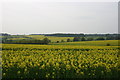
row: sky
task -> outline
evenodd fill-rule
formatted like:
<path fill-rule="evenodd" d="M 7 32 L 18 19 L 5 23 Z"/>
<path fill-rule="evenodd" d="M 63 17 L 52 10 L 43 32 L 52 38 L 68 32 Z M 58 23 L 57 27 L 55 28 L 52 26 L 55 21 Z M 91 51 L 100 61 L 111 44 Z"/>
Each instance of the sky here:
<path fill-rule="evenodd" d="M 86 0 L 79 2 L 81 1 L 75 0 L 66 0 L 62 1 L 58 0 L 57 1 L 53 0 L 40 0 L 42 1 L 34 0 L 17 0 L 19 1 L 11 0 L 3 0 L 0 7 L 1 7 L 1 20 L 0 20 L 2 23 L 0 24 L 2 27 L 2 31 L 0 32 L 4 32 L 12 34 L 23 34 L 50 33 L 118 33 L 118 4 L 117 0 L 106 0 L 102 1 L 98 0 Z"/>

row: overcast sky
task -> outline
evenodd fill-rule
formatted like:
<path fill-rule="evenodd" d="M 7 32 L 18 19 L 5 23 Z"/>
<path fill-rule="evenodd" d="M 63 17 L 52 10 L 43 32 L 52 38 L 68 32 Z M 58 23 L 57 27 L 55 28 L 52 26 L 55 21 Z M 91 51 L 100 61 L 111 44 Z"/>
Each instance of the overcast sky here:
<path fill-rule="evenodd" d="M 79 2 L 75 1 L 71 2 L 65 1 L 67 2 L 60 1 L 62 2 L 48 1 L 39 2 L 35 0 L 36 1 L 29 1 L 25 0 L 27 1 L 6 1 L 2 2 L 2 32 L 5 32 L 13 34 L 22 34 L 41 33 L 47 33 L 62 32 L 71 33 L 69 32 L 80 33 L 117 33 L 118 31 L 118 3 L 116 2 Z"/>

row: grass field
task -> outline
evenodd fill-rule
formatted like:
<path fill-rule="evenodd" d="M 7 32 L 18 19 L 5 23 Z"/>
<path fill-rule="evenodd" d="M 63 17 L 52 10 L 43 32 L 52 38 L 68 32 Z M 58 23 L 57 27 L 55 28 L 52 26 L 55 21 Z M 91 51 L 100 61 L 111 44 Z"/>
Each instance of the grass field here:
<path fill-rule="evenodd" d="M 110 44 L 112 46 L 120 46 L 119 41 L 120 43 L 120 40 L 103 40 L 99 41 L 82 41 L 74 42 L 70 42 L 56 43 L 52 43 L 50 44 L 57 45 L 75 45 L 88 46 L 106 46 L 106 44 Z"/>
<path fill-rule="evenodd" d="M 41 40 L 45 38 L 49 38 L 47 39 L 51 40 L 52 43 L 59 41 L 60 43 L 62 39 L 63 40 L 66 42 L 68 38 L 71 39 L 72 42 L 73 38 L 74 37 L 60 37 L 50 36 L 38 35 L 27 35 L 26 34 L 26 38 L 22 37 L 24 38 L 17 37 L 15 38 L 10 38 L 7 40 L 24 40 L 22 39 L 26 40 L 24 39 L 30 39 L 28 38 L 27 37 L 29 37 L 33 39 Z M 14 37 L 14 36 L 13 35 L 13 37 Z"/>
<path fill-rule="evenodd" d="M 42 40 L 43 38 L 47 38 L 51 40 L 51 42 L 57 42 L 57 41 L 61 42 L 61 40 L 62 40 L 66 41 L 68 38 L 72 40 L 73 40 L 73 37 L 60 37 L 50 36 L 38 35 L 29 35 L 26 37 L 33 37 L 31 38 Z"/>
<path fill-rule="evenodd" d="M 23 36 L 23 38 L 21 38 L 22 36 L 18 37 L 20 36 L 11 36 L 16 38 L 10 38 L 7 40 L 17 40 L 30 39 L 28 38 L 27 37 L 29 37 L 33 39 L 41 40 L 45 38 L 49 38 L 47 39 L 51 40 L 52 43 L 54 43 L 58 41 L 61 42 L 61 40 L 65 41 L 66 43 L 67 39 L 70 39 L 72 42 L 74 37 L 61 37 L 51 36 L 37 35 L 26 35 L 25 34 L 26 38 Z M 91 38 L 95 39 L 99 37 L 96 37 L 92 36 Z M 90 36 L 88 37 L 85 39 L 89 38 L 91 37 Z"/>
<path fill-rule="evenodd" d="M 2 70 L 3 68 L 2 75 L 3 79 L 8 78 L 33 78 L 31 79 L 40 78 L 117 78 L 115 79 L 119 78 L 118 74 L 120 74 L 120 69 L 119 54 L 120 46 L 117 46 L 117 42 L 119 42 L 115 40 L 111 40 L 109 41 L 91 41 L 79 42 L 59 43 L 57 43 L 61 45 L 48 45 L 20 44 L 2 44 Z M 113 46 L 104 46 L 104 44 L 108 43 L 108 42 Z M 70 45 L 65 45 L 65 44 L 69 44 Z M 92 44 L 96 44 L 95 46 Z"/>

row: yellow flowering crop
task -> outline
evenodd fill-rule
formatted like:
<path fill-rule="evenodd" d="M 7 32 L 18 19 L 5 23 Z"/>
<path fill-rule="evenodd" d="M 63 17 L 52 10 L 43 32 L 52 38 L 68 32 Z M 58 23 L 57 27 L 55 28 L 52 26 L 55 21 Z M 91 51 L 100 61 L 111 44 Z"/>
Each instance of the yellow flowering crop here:
<path fill-rule="evenodd" d="M 27 45 L 9 44 L 3 44 L 2 57 L 2 67 L 3 71 L 2 72 L 3 78 L 114 78 L 118 77 L 119 71 L 120 71 L 119 56 L 120 58 L 118 51 L 119 53 L 120 47 L 118 46 L 90 46 L 64 45 L 65 46 L 59 45 Z M 1 62 L 1 58 L 0 60 Z"/>

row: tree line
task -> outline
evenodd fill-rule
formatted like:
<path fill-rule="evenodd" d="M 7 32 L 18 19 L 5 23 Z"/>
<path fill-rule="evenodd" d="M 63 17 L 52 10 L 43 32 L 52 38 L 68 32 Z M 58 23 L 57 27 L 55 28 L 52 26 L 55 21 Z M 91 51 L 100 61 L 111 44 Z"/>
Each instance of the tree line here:
<path fill-rule="evenodd" d="M 15 44 L 47 44 L 51 42 L 52 41 L 47 38 L 45 38 L 41 40 L 34 39 L 30 39 L 20 40 L 12 40 L 2 39 L 2 43 Z"/>
<path fill-rule="evenodd" d="M 0 43 L 4 43 L 15 44 L 48 44 L 52 41 L 47 38 L 41 39 L 43 40 L 38 40 L 31 37 L 28 37 L 24 35 L 15 35 L 5 34 L 0 35 L 3 36 L 0 41 Z M 96 33 L 96 37 L 95 34 L 91 34 L 89 35 L 94 35 L 95 36 L 84 35 L 85 34 L 80 34 L 78 35 L 82 35 L 80 36 L 77 35 L 79 34 L 74 34 L 75 35 L 76 35 L 73 39 L 69 39 L 69 38 L 65 41 L 64 40 L 58 41 L 55 42 L 57 43 L 62 42 L 68 42 L 83 41 L 88 41 L 103 40 L 120 40 L 120 34 L 115 35 L 117 34 L 109 34 L 103 35 L 105 34 L 99 34 L 100 35 L 102 36 L 98 36 L 98 34 L 97 35 Z M 71 36 L 69 35 L 73 36 L 73 35 L 72 33 L 72 35 L 70 34 L 54 34 L 55 37 L 55 35 L 59 35 L 64 36 L 62 35 L 67 36 Z M 26 38 L 28 39 L 17 40 L 13 40 L 9 38 Z M 53 36 L 52 34 L 51 36 Z"/>
<path fill-rule="evenodd" d="M 120 37 L 116 36 L 117 37 L 110 36 L 108 37 L 98 37 L 95 39 L 91 37 L 86 37 L 88 38 L 84 37 L 74 37 L 73 39 L 69 39 L 69 37 L 66 42 L 72 42 L 79 41 L 89 41 L 102 40 L 120 40 Z M 64 40 L 61 40 L 61 42 L 65 42 Z M 60 41 L 57 41 L 58 44 Z"/>

